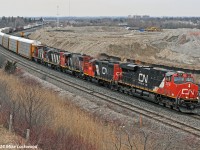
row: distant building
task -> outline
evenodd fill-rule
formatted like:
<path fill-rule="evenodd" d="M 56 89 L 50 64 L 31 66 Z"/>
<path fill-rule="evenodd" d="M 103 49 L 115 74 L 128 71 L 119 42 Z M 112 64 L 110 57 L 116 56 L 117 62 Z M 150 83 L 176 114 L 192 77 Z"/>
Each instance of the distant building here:
<path fill-rule="evenodd" d="M 147 19 L 151 17 L 148 15 L 142 15 L 144 16 L 140 15 L 128 15 L 128 18 L 131 19 Z"/>
<path fill-rule="evenodd" d="M 141 17 L 144 19 L 149 19 L 151 17 L 147 15 L 145 15 Z"/>
<path fill-rule="evenodd" d="M 139 15 L 135 15 L 134 14 L 133 19 L 141 19 L 143 17 Z"/>
<path fill-rule="evenodd" d="M 120 26 L 124 27 L 128 26 L 128 23 L 119 23 L 118 26 Z"/>

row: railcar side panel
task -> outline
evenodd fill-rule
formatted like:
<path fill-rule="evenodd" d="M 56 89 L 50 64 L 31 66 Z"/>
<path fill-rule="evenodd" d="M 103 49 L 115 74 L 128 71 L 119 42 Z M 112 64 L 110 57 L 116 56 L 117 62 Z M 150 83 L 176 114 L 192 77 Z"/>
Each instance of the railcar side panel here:
<path fill-rule="evenodd" d="M 60 66 L 65 67 L 69 67 L 69 60 L 71 53 L 67 52 L 61 52 L 60 55 Z"/>
<path fill-rule="evenodd" d="M 89 76 L 94 77 L 95 75 L 95 69 L 96 71 L 95 64 L 95 59 L 93 57 L 89 56 L 85 56 L 84 58 L 83 65 L 83 73 Z"/>
<path fill-rule="evenodd" d="M 46 59 L 46 61 L 57 66 L 60 65 L 60 50 L 50 48 L 50 49 L 47 50 Z M 41 53 L 42 55 L 42 50 Z M 44 53 L 43 54 L 44 56 Z"/>
<path fill-rule="evenodd" d="M 104 61 L 98 60 L 95 62 L 96 72 L 96 76 L 99 77 L 100 77 L 107 80 L 119 80 L 121 77 L 120 78 L 121 74 L 121 68 L 119 66 L 119 62 Z"/>
<path fill-rule="evenodd" d="M 21 37 L 10 36 L 9 39 L 9 48 L 8 49 L 16 53 L 18 53 L 18 41 L 20 38 Z"/>
<path fill-rule="evenodd" d="M 3 41 L 3 37 L 5 34 L 4 33 L 0 32 L 0 44 L 1 46 Z"/>
<path fill-rule="evenodd" d="M 9 44 L 9 38 L 10 36 L 5 34 L 3 37 L 3 42 L 2 43 L 3 47 L 7 48 L 8 50 Z"/>
<path fill-rule="evenodd" d="M 134 64 L 126 64 L 121 66 L 122 68 L 122 82 L 126 83 L 131 84 L 140 88 L 153 91 L 160 86 L 165 77 L 165 75 L 166 71 L 158 70 L 155 69 L 150 67 L 141 67 Z"/>
<path fill-rule="evenodd" d="M 98 59 L 95 63 L 96 71 L 96 76 L 99 77 L 100 77 L 107 80 L 112 80 L 113 76 L 113 69 L 114 71 L 113 66 L 109 65 L 109 62 L 107 61 L 99 61 Z"/>
<path fill-rule="evenodd" d="M 72 55 L 71 53 L 69 64 L 70 69 L 75 70 L 79 70 L 77 71 L 83 72 L 83 56 L 81 54 L 73 53 Z"/>
<path fill-rule="evenodd" d="M 19 41 L 18 48 L 18 53 L 23 56 L 28 58 L 31 59 L 31 56 L 32 44 L 21 41 Z"/>

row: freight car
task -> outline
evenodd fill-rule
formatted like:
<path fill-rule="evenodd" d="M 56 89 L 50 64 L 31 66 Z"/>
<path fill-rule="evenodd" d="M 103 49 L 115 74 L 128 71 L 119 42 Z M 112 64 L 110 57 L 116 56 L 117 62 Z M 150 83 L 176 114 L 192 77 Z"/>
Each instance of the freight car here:
<path fill-rule="evenodd" d="M 18 39 L 18 54 L 29 59 L 32 59 L 33 58 L 33 54 L 35 50 L 37 47 L 37 46 L 41 45 L 41 43 L 37 41 L 33 40 L 26 39 L 22 38 Z"/>
<path fill-rule="evenodd" d="M 103 60 L 99 60 L 92 57 L 88 55 L 76 53 L 72 53 L 49 47 L 43 46 L 40 42 L 32 40 L 21 38 L 14 38 L 13 36 L 9 36 L 0 32 L 0 44 L 12 51 L 22 56 L 30 59 L 47 66 L 64 72 L 69 73 L 77 77 L 96 82 L 114 90 L 126 93 L 130 95 L 136 95 L 162 105 L 179 110 L 183 112 L 199 112 L 200 104 L 198 92 L 198 86 L 194 83 L 194 79 L 192 75 L 187 73 L 146 66 L 139 65 L 132 63 L 122 63 L 118 61 Z"/>
<path fill-rule="evenodd" d="M 16 53 L 18 53 L 18 42 L 20 39 L 20 37 L 10 36 L 9 39 L 9 45 L 8 49 Z"/>

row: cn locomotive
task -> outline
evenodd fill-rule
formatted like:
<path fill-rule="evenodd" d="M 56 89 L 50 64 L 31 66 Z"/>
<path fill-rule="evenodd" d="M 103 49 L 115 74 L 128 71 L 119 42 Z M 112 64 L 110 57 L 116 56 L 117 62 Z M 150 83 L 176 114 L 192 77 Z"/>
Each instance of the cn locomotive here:
<path fill-rule="evenodd" d="M 60 71 L 71 74 L 77 77 L 90 81 L 94 81 L 109 88 L 113 90 L 119 91 L 131 95 L 135 95 L 152 101 L 159 104 L 184 112 L 196 113 L 199 111 L 200 105 L 198 90 L 198 85 L 194 83 L 194 78 L 192 74 L 182 72 L 147 66 L 138 65 L 133 63 L 122 63 L 118 61 L 106 60 L 100 60 L 85 54 L 73 53 L 42 45 L 39 41 L 31 40 L 13 36 L 5 34 L 0 31 L 0 45 L 7 49 L 16 53 L 31 60 Z"/>

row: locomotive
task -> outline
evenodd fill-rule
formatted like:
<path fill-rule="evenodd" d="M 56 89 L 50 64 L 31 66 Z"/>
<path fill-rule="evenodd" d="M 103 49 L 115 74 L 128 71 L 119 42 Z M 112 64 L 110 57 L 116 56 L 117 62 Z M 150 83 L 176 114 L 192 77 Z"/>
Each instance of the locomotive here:
<path fill-rule="evenodd" d="M 77 53 L 73 53 L 42 45 L 39 41 L 32 40 L 11 36 L 0 32 L 0 45 L 9 50 L 10 50 L 31 60 L 47 66 L 60 71 L 71 74 L 77 77 L 90 81 L 98 82 L 100 84 L 113 90 L 122 92 L 131 95 L 139 96 L 146 99 L 150 100 L 156 103 L 161 104 L 168 107 L 173 108 L 182 112 L 198 113 L 200 106 L 199 96 L 198 91 L 198 85 L 194 83 L 194 78 L 192 74 L 182 72 L 147 66 L 138 65 L 133 63 L 122 63 L 118 61 L 110 60 L 102 60 L 94 58 L 88 55 Z"/>

